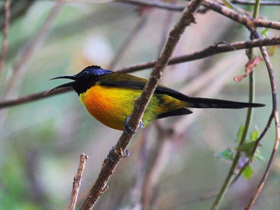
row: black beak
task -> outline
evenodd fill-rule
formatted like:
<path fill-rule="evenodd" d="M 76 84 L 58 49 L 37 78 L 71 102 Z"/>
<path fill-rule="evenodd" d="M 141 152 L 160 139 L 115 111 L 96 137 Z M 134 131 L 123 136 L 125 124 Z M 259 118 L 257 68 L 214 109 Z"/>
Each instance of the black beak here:
<path fill-rule="evenodd" d="M 61 76 L 52 78 L 49 80 L 62 79 L 68 79 L 75 80 L 74 82 L 71 82 L 60 85 L 52 89 L 45 93 L 45 95 L 46 95 L 56 90 L 64 88 L 70 88 L 71 86 L 71 89 L 76 82 L 75 81 L 77 81 L 78 77 L 75 75 L 72 76 Z"/>

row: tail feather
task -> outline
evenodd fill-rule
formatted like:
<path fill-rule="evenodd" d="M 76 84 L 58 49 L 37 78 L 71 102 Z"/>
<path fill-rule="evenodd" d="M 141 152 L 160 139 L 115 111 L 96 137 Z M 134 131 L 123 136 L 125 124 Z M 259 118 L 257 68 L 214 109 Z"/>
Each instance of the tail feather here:
<path fill-rule="evenodd" d="M 188 103 L 188 107 L 193 108 L 215 108 L 234 109 L 238 109 L 252 107 L 261 107 L 265 106 L 264 104 L 254 103 L 239 102 L 223 100 L 216 99 L 202 98 L 189 97 L 187 101 Z"/>

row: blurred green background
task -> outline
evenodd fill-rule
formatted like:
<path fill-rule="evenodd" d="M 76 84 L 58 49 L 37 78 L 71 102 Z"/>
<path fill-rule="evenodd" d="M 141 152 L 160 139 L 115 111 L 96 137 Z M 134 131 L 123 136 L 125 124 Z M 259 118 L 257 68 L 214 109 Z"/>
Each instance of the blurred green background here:
<path fill-rule="evenodd" d="M 12 5 L 11 18 L 20 9 L 24 11 L 12 20 L 9 33 L 9 45 L 7 57 L 0 78 L 0 87 L 1 101 L 12 99 L 52 88 L 62 81 L 48 81 L 52 77 L 77 73 L 87 66 L 93 64 L 114 70 L 156 59 L 169 32 L 181 13 L 157 9 L 140 7 L 116 2 L 100 4 L 83 2 L 77 3 L 73 2 L 65 3 L 59 8 L 40 38 L 36 41 L 38 32 L 46 23 L 50 13 L 57 7 L 55 2 L 45 0 L 31 1 L 25 0 L 19 1 L 13 0 Z M 88 191 L 94 182 L 99 172 L 103 161 L 121 133 L 106 127 L 91 117 L 80 103 L 76 93 L 68 92 L 31 103 L 0 110 L 0 209 L 65 209 L 69 202 L 73 178 L 77 170 L 80 153 L 85 153 L 89 156 L 78 201 L 78 207 L 83 202 Z M 216 159 L 215 154 L 229 147 L 234 149 L 236 145 L 237 133 L 246 116 L 246 110 L 195 110 L 193 115 L 172 118 L 158 121 L 162 127 L 175 125 L 181 135 L 168 141 L 163 151 L 156 183 L 151 209 L 209 209 L 213 201 L 212 195 L 218 192 L 230 166 L 230 161 Z M 195 61 L 167 67 L 161 83 L 189 95 L 244 101 L 248 101 L 248 78 L 237 84 L 232 78 L 243 73 L 247 58 L 244 50 L 218 55 Z M 110 188 L 97 203 L 96 209 L 132 209 L 134 205 L 135 191 L 143 156 L 141 152 L 145 143 L 144 151 L 150 157 L 158 143 L 155 124 L 147 128 L 139 131 L 130 144 L 131 156 L 122 161 L 109 183 Z M 196 23 L 187 28 L 175 50 L 173 56 L 191 53 L 221 41 L 233 42 L 249 39 L 249 32 L 242 26 L 209 10 L 204 14 L 196 14 Z M 242 178 L 230 189 L 222 205 L 222 209 L 241 209 L 246 205 L 262 175 L 271 152 L 275 135 L 272 127 L 263 140 L 260 150 L 266 161 L 256 161 L 252 164 L 254 171 L 253 178 L 248 181 Z M 256 102 L 267 104 L 265 108 L 255 109 L 250 133 L 256 128 L 262 132 L 271 111 L 271 97 L 268 77 L 263 61 L 256 69 Z M 275 160 L 267 182 L 256 204 L 254 209 L 279 209 L 280 183 L 280 159 L 279 154 Z M 280 8 L 276 7 L 261 7 L 260 15 L 266 19 L 280 20 Z M 279 85 L 279 61 L 280 51 L 278 47 L 271 58 Z M 151 69 L 134 73 L 147 78 Z M 279 35 L 279 31 L 268 30 L 268 37 Z M 116 55 L 121 55 L 113 66 L 112 62 Z M 0 18 L 3 29 L 3 12 Z M 261 55 L 256 48 L 254 55 Z M 119 52 L 127 44 L 123 53 Z M 178 4 L 185 5 L 182 0 Z M 149 160 L 144 164 L 149 165 Z M 0 5 L 2 9 L 4 1 Z"/>

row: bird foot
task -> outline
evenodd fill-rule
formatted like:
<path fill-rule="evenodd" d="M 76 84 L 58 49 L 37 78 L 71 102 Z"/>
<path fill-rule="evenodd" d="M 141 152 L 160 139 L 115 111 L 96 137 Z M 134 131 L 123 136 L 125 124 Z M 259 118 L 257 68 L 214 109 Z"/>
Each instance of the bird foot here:
<path fill-rule="evenodd" d="M 118 154 L 117 151 L 116 152 L 114 145 L 111 150 L 110 149 L 108 156 L 107 154 L 107 158 L 113 162 L 114 164 L 116 161 L 117 156 L 121 155 L 120 156 L 120 158 L 126 158 L 130 156 L 130 152 L 127 148 L 124 153 L 124 151 L 121 151 L 121 154 Z"/>
<path fill-rule="evenodd" d="M 131 133 L 135 134 L 136 133 L 135 129 L 132 128 L 128 123 L 130 119 L 130 116 L 128 116 L 127 118 L 126 116 L 125 123 L 125 130 L 123 130 L 127 133 Z M 143 126 L 144 126 L 142 121 L 140 121 L 140 125 L 139 128 L 143 128 Z"/>

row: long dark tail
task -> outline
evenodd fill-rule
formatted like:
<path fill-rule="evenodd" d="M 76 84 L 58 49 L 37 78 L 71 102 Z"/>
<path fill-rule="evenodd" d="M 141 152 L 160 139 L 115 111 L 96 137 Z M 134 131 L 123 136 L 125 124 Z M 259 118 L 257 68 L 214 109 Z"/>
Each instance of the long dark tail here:
<path fill-rule="evenodd" d="M 223 100 L 215 99 L 203 98 L 189 97 L 187 101 L 189 103 L 188 106 L 188 107 L 193 108 L 215 108 L 234 109 L 238 109 L 252 107 L 262 107 L 266 105 L 262 104 L 256 103 L 251 103 L 239 102 Z"/>

